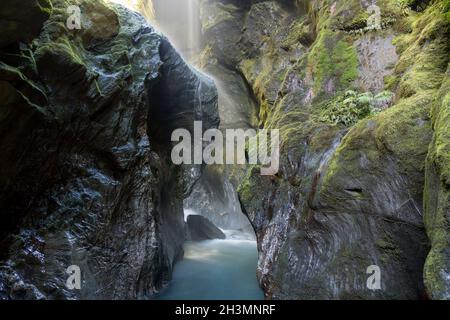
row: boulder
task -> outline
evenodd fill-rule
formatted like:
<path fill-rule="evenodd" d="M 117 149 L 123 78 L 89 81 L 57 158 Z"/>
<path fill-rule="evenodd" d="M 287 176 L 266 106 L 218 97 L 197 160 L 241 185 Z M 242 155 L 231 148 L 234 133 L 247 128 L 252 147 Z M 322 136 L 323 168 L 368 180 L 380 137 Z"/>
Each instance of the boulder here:
<path fill-rule="evenodd" d="M 188 239 L 194 241 L 208 240 L 215 239 L 225 239 L 226 237 L 224 233 L 205 217 L 198 215 L 190 215 L 187 219 L 188 235 Z"/>

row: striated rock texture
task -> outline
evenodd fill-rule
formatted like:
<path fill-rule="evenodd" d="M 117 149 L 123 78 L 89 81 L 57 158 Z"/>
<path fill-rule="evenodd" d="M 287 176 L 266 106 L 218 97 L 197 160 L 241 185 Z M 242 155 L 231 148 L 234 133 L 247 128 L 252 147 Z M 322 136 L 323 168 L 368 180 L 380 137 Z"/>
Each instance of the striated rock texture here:
<path fill-rule="evenodd" d="M 258 166 L 249 169 L 239 188 L 241 203 L 257 234 L 259 252 L 258 277 L 268 299 L 392 299 L 449 298 L 449 186 L 448 179 L 449 125 L 448 73 L 450 34 L 448 1 L 399 1 L 379 0 L 374 2 L 381 10 L 380 28 L 371 28 L 370 1 L 349 0 L 343 1 L 258 1 L 204 0 L 201 5 L 202 26 L 207 45 L 202 59 L 240 75 L 247 84 L 259 108 L 259 126 L 280 129 L 282 141 L 281 167 L 277 175 L 269 177 L 260 176 Z M 374 264 L 380 268 L 381 290 L 372 290 L 367 287 L 367 268 Z"/>
<path fill-rule="evenodd" d="M 0 30 L 0 227 L 0 299 L 129 299 L 150 297 L 169 280 L 174 262 L 181 257 L 185 231 L 182 201 L 200 173 L 200 169 L 190 170 L 188 175 L 181 167 L 173 167 L 170 157 L 169 129 L 187 127 L 195 120 L 203 120 L 204 130 L 218 126 L 217 93 L 212 81 L 186 65 L 164 37 L 154 31 L 140 15 L 117 5 L 107 4 L 102 1 L 27 0 L 22 2 L 2 1 L 0 15 L 10 17 L 11 26 Z M 72 4 L 80 5 L 82 15 L 82 29 L 67 30 L 67 7 Z M 81 290 L 66 289 L 66 268 L 77 264 L 81 270 Z M 16 34 L 12 28 L 24 31 Z"/>

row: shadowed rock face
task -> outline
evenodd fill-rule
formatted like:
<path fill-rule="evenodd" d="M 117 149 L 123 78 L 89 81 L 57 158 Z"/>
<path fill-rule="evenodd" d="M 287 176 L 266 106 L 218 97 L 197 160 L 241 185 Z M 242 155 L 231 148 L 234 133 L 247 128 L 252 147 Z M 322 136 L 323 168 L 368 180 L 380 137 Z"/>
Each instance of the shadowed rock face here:
<path fill-rule="evenodd" d="M 150 125 L 151 134 L 155 140 L 165 143 L 170 140 L 173 130 L 180 128 L 187 128 L 192 134 L 194 133 L 193 120 L 202 121 L 202 127 L 210 128 L 218 125 L 219 121 L 218 112 L 217 108 L 208 108 L 208 106 L 217 104 L 217 91 L 212 80 L 206 76 L 200 73 L 185 63 L 180 64 L 180 56 L 173 48 L 167 39 L 163 39 L 159 48 L 159 52 L 162 62 L 160 70 L 162 76 L 152 85 L 152 92 L 150 98 L 150 103 L 151 107 L 149 120 L 156 125 Z"/>
<path fill-rule="evenodd" d="M 189 215 L 187 219 L 188 236 L 188 240 L 195 241 L 209 240 L 216 239 L 225 239 L 226 237 L 224 233 L 219 229 L 210 221 L 206 218 L 202 216 L 198 215 Z"/>
<path fill-rule="evenodd" d="M 111 298 L 126 299 L 150 297 L 169 280 L 174 262 L 181 257 L 185 231 L 182 203 L 186 190 L 200 176 L 200 167 L 185 174 L 183 168 L 173 166 L 170 160 L 170 140 L 166 140 L 169 129 L 185 127 L 195 120 L 204 120 L 204 129 L 218 126 L 217 94 L 212 81 L 188 67 L 164 37 L 154 31 L 141 16 L 118 6 L 107 5 L 102 1 L 82 1 L 81 6 L 87 14 L 83 17 L 84 28 L 72 32 L 65 28 L 67 2 L 54 0 L 51 18 L 41 27 L 36 25 L 33 31 L 39 37 L 31 44 L 24 44 L 20 50 L 3 47 L 0 51 L 0 146 L 2 150 L 0 157 L 0 298 L 27 299 Z M 81 290 L 68 290 L 65 285 L 68 276 L 65 272 L 70 265 L 78 265 L 81 270 Z M 0 34 L 1 44 L 10 42 L 2 28 Z M 31 11 L 33 1 L 20 3 Z M 168 111 L 174 116 L 160 117 Z M 155 138 L 161 128 L 165 134 Z M 106 15 L 112 19 L 102 20 Z M 22 54 L 12 56 L 6 53 Z"/>
<path fill-rule="evenodd" d="M 49 15 L 46 11 L 41 9 L 49 6 L 48 0 L 41 1 L 35 0 L 30 0 L 18 2 L 13 0 L 4 0 L 1 5 L 0 12 L 0 28 L 2 35 L 0 41 L 0 47 L 17 46 L 20 41 L 26 42 L 30 41 L 39 34 L 40 29 L 42 25 L 47 19 Z"/>

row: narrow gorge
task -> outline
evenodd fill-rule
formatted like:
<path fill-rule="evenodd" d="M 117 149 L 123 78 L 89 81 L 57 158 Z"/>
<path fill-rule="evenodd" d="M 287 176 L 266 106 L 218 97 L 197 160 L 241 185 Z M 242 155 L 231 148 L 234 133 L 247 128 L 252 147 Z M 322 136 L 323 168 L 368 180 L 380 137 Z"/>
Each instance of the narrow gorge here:
<path fill-rule="evenodd" d="M 121 299 L 240 299 L 296 300 L 309 299 L 450 299 L 450 2 L 446 0 L 110 0 L 2 0 L 0 10 L 0 299 Z M 202 122 L 202 134 L 211 130 L 256 130 L 259 140 L 265 130 L 277 130 L 280 139 L 279 168 L 275 174 L 261 175 L 262 164 L 250 164 L 254 150 L 247 140 L 244 163 L 177 164 L 173 163 L 174 131 L 183 129 L 195 136 L 195 123 Z M 81 270 L 81 284 L 74 289 L 68 285 L 68 267 Z"/>

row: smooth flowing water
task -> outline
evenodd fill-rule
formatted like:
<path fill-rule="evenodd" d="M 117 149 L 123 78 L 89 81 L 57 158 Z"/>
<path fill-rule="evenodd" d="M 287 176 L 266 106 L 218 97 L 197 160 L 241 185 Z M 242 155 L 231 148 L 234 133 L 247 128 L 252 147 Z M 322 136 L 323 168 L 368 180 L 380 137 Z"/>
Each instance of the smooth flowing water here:
<path fill-rule="evenodd" d="M 184 258 L 175 265 L 172 280 L 168 288 L 161 292 L 157 299 L 166 300 L 216 300 L 220 299 L 235 300 L 256 300 L 265 298 L 257 282 L 256 271 L 258 256 L 256 245 L 255 236 L 239 231 L 231 231 L 223 230 L 227 237 L 225 240 L 212 240 L 196 242 L 186 242 L 184 246 Z M 108 0 L 120 3 L 133 10 L 140 12 L 169 38 L 185 59 L 189 60 L 197 54 L 201 47 L 201 28 L 199 0 Z M 241 219 L 245 219 L 239 207 L 236 192 L 227 192 L 231 195 L 230 199 L 231 207 L 226 211 L 235 216 L 237 226 L 242 224 Z M 229 111 L 235 102 L 222 87 L 227 86 L 216 79 L 219 92 L 219 103 L 227 105 L 228 112 L 235 113 L 240 111 Z M 185 220 L 188 215 L 197 213 L 191 210 L 185 210 Z M 228 119 L 224 122 L 232 123 L 234 118 Z M 225 190 L 230 189 L 231 185 L 225 184 Z"/>
<path fill-rule="evenodd" d="M 248 235 L 235 231 L 224 231 L 228 238 L 224 240 L 211 240 L 196 242 L 186 242 L 184 246 L 185 254 L 183 260 L 176 264 L 170 286 L 156 298 L 162 300 L 217 300 L 221 299 L 230 300 L 257 300 L 265 298 L 257 282 L 256 277 L 257 250 L 255 241 L 250 240 Z"/>

